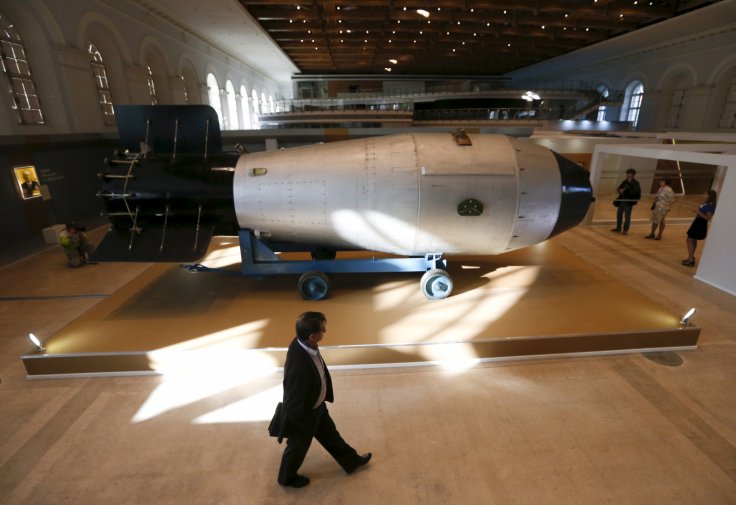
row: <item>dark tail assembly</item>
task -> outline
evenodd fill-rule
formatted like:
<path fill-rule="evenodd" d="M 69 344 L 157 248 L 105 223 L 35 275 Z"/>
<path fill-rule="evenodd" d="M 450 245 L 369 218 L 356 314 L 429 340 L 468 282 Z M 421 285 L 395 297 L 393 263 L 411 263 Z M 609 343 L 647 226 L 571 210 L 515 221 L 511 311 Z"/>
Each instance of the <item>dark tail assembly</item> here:
<path fill-rule="evenodd" d="M 237 235 L 238 226 L 233 205 L 233 173 L 240 154 L 223 152 L 218 117 L 210 106 L 115 106 L 121 146 L 105 164 L 99 176 L 103 184 L 98 194 L 111 224 L 110 230 L 96 249 L 92 259 L 99 261 L 131 261 L 182 262 L 195 261 L 204 255 L 214 234 Z"/>
<path fill-rule="evenodd" d="M 564 157 L 553 151 L 558 164 L 561 176 L 561 203 L 557 222 L 549 238 L 559 234 L 578 225 L 585 217 L 591 203 L 594 199 L 588 171 L 576 163 Z"/>

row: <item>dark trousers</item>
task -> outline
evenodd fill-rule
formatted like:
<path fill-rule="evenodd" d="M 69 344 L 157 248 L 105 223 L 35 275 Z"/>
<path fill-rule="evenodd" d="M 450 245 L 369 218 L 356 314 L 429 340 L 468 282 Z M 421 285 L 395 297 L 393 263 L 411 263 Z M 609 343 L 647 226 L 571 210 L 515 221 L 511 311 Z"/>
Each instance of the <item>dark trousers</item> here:
<path fill-rule="evenodd" d="M 633 205 L 631 202 L 620 202 L 620 203 L 617 209 L 617 214 L 616 229 L 622 229 L 622 219 L 623 221 L 623 230 L 628 230 L 630 226 L 631 216 Z"/>
<path fill-rule="evenodd" d="M 278 483 L 285 486 L 295 477 L 305 458 L 314 437 L 340 465 L 345 471 L 349 472 L 355 469 L 359 461 L 359 456 L 353 447 L 347 444 L 338 432 L 334 422 L 331 418 L 324 403 L 314 411 L 314 426 L 304 427 L 303 433 L 293 429 L 290 433 L 282 458 L 278 476 Z"/>

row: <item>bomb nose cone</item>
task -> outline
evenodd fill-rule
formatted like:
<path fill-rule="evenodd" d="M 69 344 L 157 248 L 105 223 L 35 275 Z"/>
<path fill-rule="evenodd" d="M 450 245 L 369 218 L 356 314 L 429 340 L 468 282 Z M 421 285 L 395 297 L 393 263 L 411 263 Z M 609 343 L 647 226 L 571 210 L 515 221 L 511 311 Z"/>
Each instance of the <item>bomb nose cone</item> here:
<path fill-rule="evenodd" d="M 578 225 L 584 218 L 590 205 L 594 200 L 588 170 L 553 151 L 558 164 L 561 176 L 561 202 L 557 222 L 549 237 L 554 236 Z"/>

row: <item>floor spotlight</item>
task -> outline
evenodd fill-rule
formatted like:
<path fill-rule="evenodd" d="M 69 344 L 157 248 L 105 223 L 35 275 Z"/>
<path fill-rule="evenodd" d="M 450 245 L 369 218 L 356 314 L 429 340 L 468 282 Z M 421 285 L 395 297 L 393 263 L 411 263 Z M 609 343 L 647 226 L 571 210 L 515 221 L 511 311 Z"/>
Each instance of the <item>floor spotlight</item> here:
<path fill-rule="evenodd" d="M 686 326 L 690 324 L 690 322 L 689 322 L 691 318 L 695 313 L 696 312 L 695 308 L 691 308 L 683 317 L 679 323 Z"/>
<path fill-rule="evenodd" d="M 45 351 L 45 347 L 43 347 L 39 339 L 32 333 L 29 333 L 29 338 L 36 348 L 36 352 L 43 352 Z"/>

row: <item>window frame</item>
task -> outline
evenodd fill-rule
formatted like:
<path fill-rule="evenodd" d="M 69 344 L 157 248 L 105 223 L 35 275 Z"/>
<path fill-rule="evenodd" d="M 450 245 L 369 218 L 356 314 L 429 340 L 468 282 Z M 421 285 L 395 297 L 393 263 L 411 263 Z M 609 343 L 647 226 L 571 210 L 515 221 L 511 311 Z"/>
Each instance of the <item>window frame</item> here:
<path fill-rule="evenodd" d="M 46 124 L 46 120 L 31 69 L 26 50 L 19 32 L 8 18 L 0 13 L 0 65 L 2 72 L 7 77 L 8 91 L 11 97 L 11 108 L 14 112 L 19 125 L 41 125 Z"/>
<path fill-rule="evenodd" d="M 106 69 L 102 55 L 91 40 L 88 45 L 88 53 L 91 57 L 90 62 L 97 91 L 98 100 L 103 116 L 103 121 L 106 126 L 116 126 L 116 121 L 113 100 Z"/>

